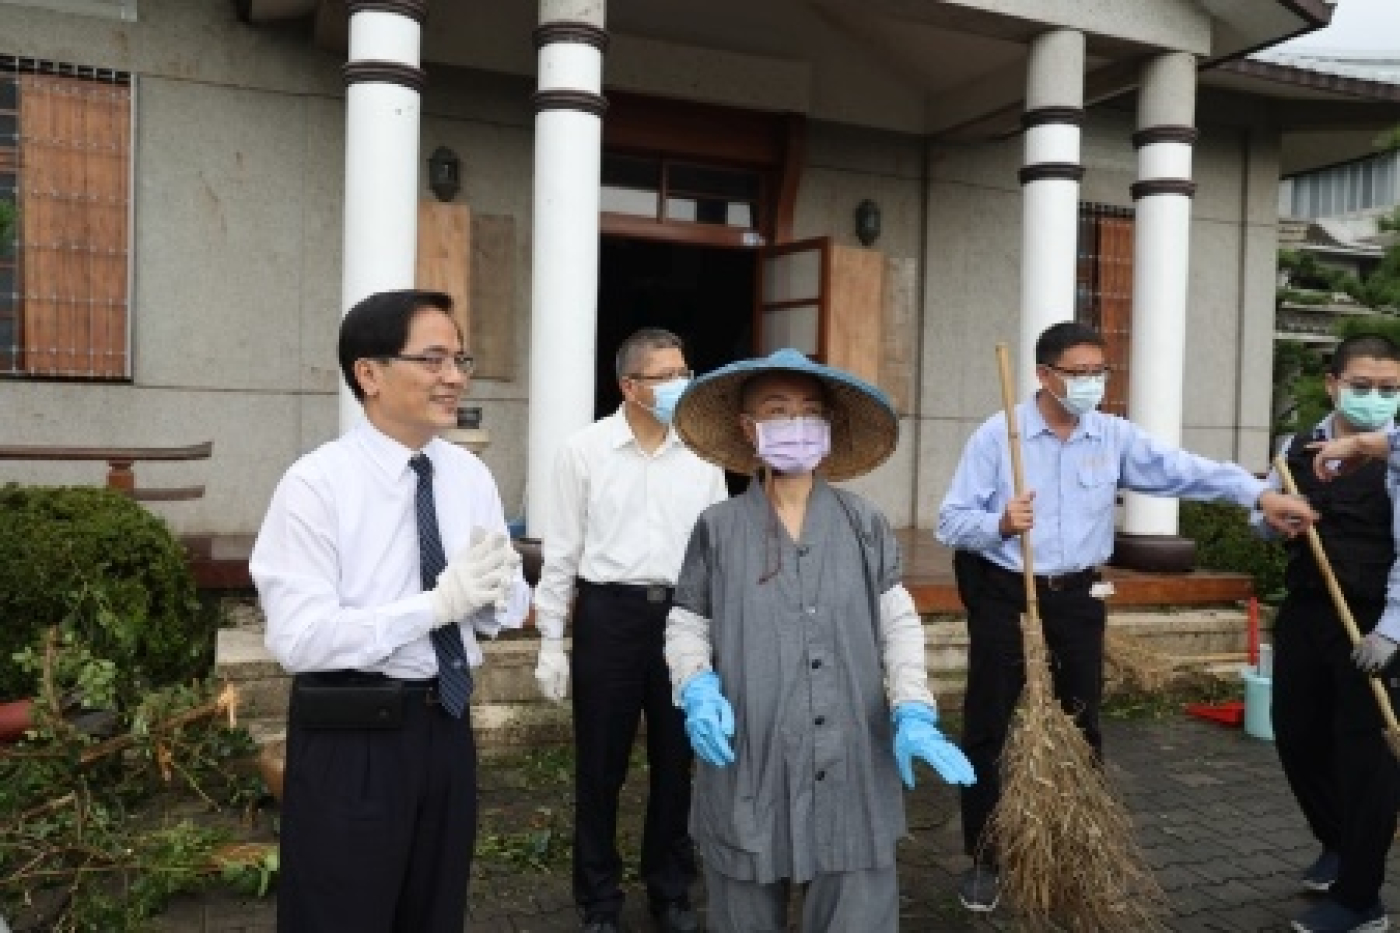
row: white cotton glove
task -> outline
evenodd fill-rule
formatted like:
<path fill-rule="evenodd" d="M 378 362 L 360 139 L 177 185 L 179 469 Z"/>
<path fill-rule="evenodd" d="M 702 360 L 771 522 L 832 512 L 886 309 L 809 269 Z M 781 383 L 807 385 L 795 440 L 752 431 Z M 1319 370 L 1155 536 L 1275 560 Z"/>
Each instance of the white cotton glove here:
<path fill-rule="evenodd" d="M 1398 647 L 1397 643 L 1373 630 L 1357 643 L 1351 657 L 1357 668 L 1365 674 L 1378 674 L 1394 659 Z"/>
<path fill-rule="evenodd" d="M 488 532 L 484 529 L 474 527 L 468 547 L 457 555 L 440 574 L 435 588 L 428 593 L 437 627 L 452 623 L 487 608 L 505 609 L 509 592 L 518 572 L 520 558 L 503 532 Z"/>
<path fill-rule="evenodd" d="M 565 651 L 562 638 L 552 638 L 542 635 L 535 676 L 541 694 L 554 702 L 561 702 L 567 695 L 570 670 L 569 660 Z"/>

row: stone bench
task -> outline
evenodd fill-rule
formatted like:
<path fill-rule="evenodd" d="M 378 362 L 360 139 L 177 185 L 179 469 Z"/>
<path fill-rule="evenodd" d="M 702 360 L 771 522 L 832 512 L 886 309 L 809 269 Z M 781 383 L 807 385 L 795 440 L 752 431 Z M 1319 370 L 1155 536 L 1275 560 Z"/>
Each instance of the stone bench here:
<path fill-rule="evenodd" d="M 209 459 L 212 453 L 212 441 L 183 447 L 145 447 L 125 446 L 103 447 L 77 447 L 46 445 L 0 445 L 0 460 L 65 462 L 78 461 L 105 461 L 108 466 L 105 482 L 106 487 L 127 495 L 138 501 L 181 501 L 201 498 L 205 492 L 204 485 L 169 487 L 137 487 L 133 466 L 138 461 L 188 461 Z"/>

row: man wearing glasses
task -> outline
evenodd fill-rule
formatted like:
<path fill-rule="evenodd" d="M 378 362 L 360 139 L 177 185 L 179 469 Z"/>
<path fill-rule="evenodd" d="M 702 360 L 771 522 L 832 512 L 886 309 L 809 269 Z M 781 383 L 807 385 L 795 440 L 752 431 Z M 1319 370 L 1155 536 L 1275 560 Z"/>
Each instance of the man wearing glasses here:
<path fill-rule="evenodd" d="M 480 459 L 435 436 L 454 422 L 472 368 L 446 294 L 399 290 L 371 295 L 354 306 L 341 323 L 338 353 L 344 380 L 364 407 L 365 421 L 295 462 L 277 486 L 251 556 L 250 569 L 267 618 L 266 647 L 294 677 L 288 724 L 286 774 L 282 810 L 277 928 L 290 933 L 461 933 L 475 838 L 477 810 L 476 752 L 469 711 L 473 667 L 483 663 L 477 637 L 522 624 L 530 596 L 509 541 L 496 484 Z"/>
<path fill-rule="evenodd" d="M 1292 923 L 1299 931 L 1386 929 L 1387 915 L 1379 897 L 1400 801 L 1400 773 L 1384 739 L 1384 728 L 1367 680 L 1389 664 L 1400 636 L 1400 619 L 1384 623 L 1388 578 L 1396 558 L 1391 494 L 1393 481 L 1385 463 L 1370 459 L 1337 477 L 1318 478 L 1312 465 L 1319 444 L 1349 445 L 1370 432 L 1391 432 L 1400 398 L 1400 348 L 1383 336 L 1359 335 L 1344 339 L 1335 349 L 1324 383 L 1334 410 L 1315 427 L 1285 440 L 1281 449 L 1296 484 L 1321 515 L 1317 529 L 1349 609 L 1364 639 L 1354 653 L 1320 570 L 1306 542 L 1292 541 L 1287 544 L 1286 596 L 1275 619 L 1272 719 L 1280 765 L 1322 852 L 1300 878 L 1303 889 L 1323 896 Z M 1281 479 L 1271 470 L 1269 484 L 1279 489 Z"/>
<path fill-rule="evenodd" d="M 670 426 L 675 405 L 691 378 L 680 339 L 667 331 L 648 327 L 629 336 L 616 353 L 616 373 L 624 400 L 619 410 L 565 440 L 554 467 L 553 513 L 545 518 L 542 571 L 535 599 L 536 623 L 542 637 L 536 674 L 542 694 L 558 702 L 567 695 L 571 666 L 563 642 L 564 623 L 573 600 L 573 721 L 576 757 L 573 888 L 586 932 L 607 933 L 620 929 L 622 864 L 615 844 L 619 797 L 640 717 L 645 713 L 649 787 L 640 869 L 654 918 L 666 933 L 688 933 L 699 928 L 688 894 L 697 872 L 688 829 L 692 757 L 682 714 L 672 705 L 668 672 L 662 652 L 664 629 L 686 543 L 700 511 L 727 497 L 723 472 L 686 449 Z"/>
<path fill-rule="evenodd" d="M 1030 534 L 1041 622 L 1052 664 L 1054 693 L 1097 753 L 1102 749 L 1099 721 L 1106 612 L 1097 583 L 1097 569 L 1113 552 L 1116 490 L 1207 500 L 1221 499 L 1259 508 L 1270 525 L 1291 536 L 1317 517 L 1305 500 L 1279 493 L 1237 465 L 1210 461 L 1158 441 L 1127 420 L 1097 411 L 1109 375 L 1103 339 L 1096 330 L 1068 321 L 1050 326 L 1036 341 L 1038 392 L 1015 409 L 1023 451 L 1025 493 L 1016 496 L 1004 412 L 987 419 L 969 439 L 939 512 L 938 539 L 956 550 L 953 569 L 968 616 L 969 650 L 962 747 L 975 769 L 977 782 L 960 790 L 965 851 L 974 861 L 960 881 L 958 895 L 966 908 L 979 912 L 994 910 L 1000 896 L 996 854 L 983 843 L 983 832 L 1000 796 L 998 763 L 1024 679 L 1020 617 L 1026 607 L 1019 534 Z"/>

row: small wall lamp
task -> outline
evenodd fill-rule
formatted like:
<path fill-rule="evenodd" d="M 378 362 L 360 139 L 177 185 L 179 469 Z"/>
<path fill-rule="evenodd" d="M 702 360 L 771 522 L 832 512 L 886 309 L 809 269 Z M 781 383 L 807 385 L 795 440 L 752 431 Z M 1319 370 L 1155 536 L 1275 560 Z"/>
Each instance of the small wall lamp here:
<path fill-rule="evenodd" d="M 440 201 L 450 202 L 460 190 L 460 160 L 453 150 L 444 146 L 438 146 L 428 158 L 428 186 Z"/>
<path fill-rule="evenodd" d="M 855 232 L 858 239 L 864 247 L 870 247 L 876 242 L 881 233 L 881 211 L 879 205 L 871 199 L 864 199 L 857 206 L 855 210 Z"/>

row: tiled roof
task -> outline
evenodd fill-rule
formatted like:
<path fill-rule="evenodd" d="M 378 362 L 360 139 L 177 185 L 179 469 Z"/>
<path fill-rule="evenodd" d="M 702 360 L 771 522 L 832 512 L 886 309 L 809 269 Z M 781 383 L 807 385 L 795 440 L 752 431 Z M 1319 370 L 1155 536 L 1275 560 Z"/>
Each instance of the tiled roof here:
<path fill-rule="evenodd" d="M 1319 76 L 1328 76 L 1371 84 L 1400 86 L 1400 51 L 1368 52 L 1284 50 L 1266 50 L 1250 54 L 1248 61 L 1306 72 Z"/>

